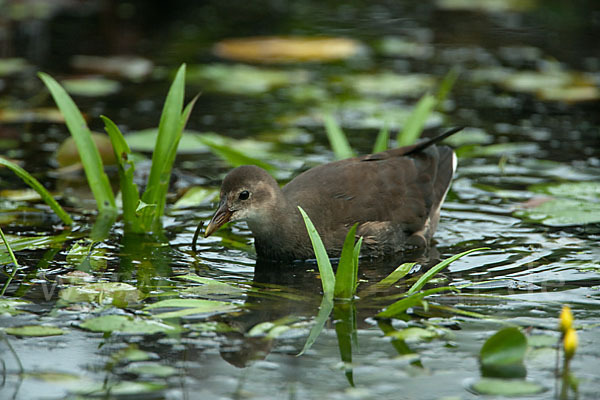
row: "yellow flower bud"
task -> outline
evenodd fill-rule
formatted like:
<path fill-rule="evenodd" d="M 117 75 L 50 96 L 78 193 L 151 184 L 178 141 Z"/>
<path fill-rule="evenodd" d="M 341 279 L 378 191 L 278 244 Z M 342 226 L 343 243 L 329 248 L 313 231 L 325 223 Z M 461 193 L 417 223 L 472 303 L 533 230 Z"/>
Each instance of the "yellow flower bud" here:
<path fill-rule="evenodd" d="M 578 345 L 578 338 L 575 329 L 569 328 L 564 335 L 563 344 L 564 347 L 565 357 L 569 361 L 574 355 Z"/>
<path fill-rule="evenodd" d="M 560 321 L 559 326 L 560 330 L 563 334 L 563 335 L 570 329 L 572 329 L 573 323 L 573 315 L 569 306 L 563 306 L 560 316 Z"/>

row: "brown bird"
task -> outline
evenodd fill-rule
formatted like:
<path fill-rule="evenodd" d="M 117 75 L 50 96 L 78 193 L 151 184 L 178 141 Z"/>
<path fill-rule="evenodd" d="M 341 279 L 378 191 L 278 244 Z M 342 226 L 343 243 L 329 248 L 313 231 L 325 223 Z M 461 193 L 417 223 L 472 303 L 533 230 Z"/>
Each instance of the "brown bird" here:
<path fill-rule="evenodd" d="M 373 257 L 392 256 L 399 252 L 427 246 L 438 224 L 441 206 L 448 191 L 456 166 L 456 156 L 449 147 L 434 144 L 462 129 L 455 128 L 435 138 L 409 146 L 397 148 L 378 153 L 346 159 L 317 166 L 302 173 L 281 188 L 270 174 L 258 167 L 248 165 L 235 168 L 224 178 L 220 192 L 220 203 L 205 232 L 205 237 L 209 236 L 225 223 L 231 221 L 246 221 L 255 239 L 256 252 L 260 259 L 290 260 L 314 258 L 314 252 L 298 206 L 302 207 L 311 219 L 320 235 L 330 257 L 339 257 L 346 234 L 353 224 L 358 223 L 356 235 L 364 238 L 360 255 Z"/>

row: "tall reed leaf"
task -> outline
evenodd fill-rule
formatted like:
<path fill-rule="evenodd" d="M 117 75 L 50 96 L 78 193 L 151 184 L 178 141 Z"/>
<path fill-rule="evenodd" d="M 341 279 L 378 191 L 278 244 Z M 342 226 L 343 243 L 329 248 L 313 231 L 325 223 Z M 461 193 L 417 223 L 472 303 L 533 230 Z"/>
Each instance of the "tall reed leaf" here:
<path fill-rule="evenodd" d="M 115 158 L 118 164 L 119 178 L 122 199 L 124 228 L 126 232 L 143 233 L 144 231 L 137 216 L 136 212 L 139 202 L 139 192 L 137 186 L 133 181 L 135 169 L 135 165 L 131 158 L 131 151 L 124 137 L 115 123 L 105 116 L 100 116 L 105 125 L 105 129 L 109 136 L 115 153 Z"/>
<path fill-rule="evenodd" d="M 355 153 L 350 146 L 346 137 L 340 126 L 332 115 L 325 115 L 324 118 L 326 133 L 330 143 L 335 155 L 338 160 L 354 157 Z"/>
<path fill-rule="evenodd" d="M 389 129 L 387 124 L 384 124 L 384 125 L 379 132 L 376 138 L 376 139 L 372 152 L 376 153 L 384 151 L 388 149 L 390 136 Z"/>
<path fill-rule="evenodd" d="M 108 179 L 103 169 L 103 164 L 98 150 L 91 136 L 91 133 L 81 113 L 71 98 L 58 82 L 48 75 L 42 72 L 37 74 L 47 87 L 64 117 L 67 126 L 74 140 L 80 156 L 88 182 L 97 204 L 98 210 L 101 213 L 107 211 L 115 213 L 116 209 L 115 198 Z"/>
<path fill-rule="evenodd" d="M 142 224 L 147 231 L 155 232 L 160 230 L 160 220 L 164 211 L 171 172 L 180 138 L 191 109 L 193 102 L 182 112 L 184 99 L 185 81 L 185 63 L 178 70 L 166 98 L 159 125 L 158 134 L 152 159 L 152 165 L 145 192 L 142 196 L 142 202 L 149 206 L 142 208 Z"/>
<path fill-rule="evenodd" d="M 1 228 L 0 229 L 0 235 L 3 242 L 7 250 L 14 265 L 13 270 L 11 275 L 8 275 L 8 279 L 5 283 L 0 291 L 0 296 L 4 296 L 6 290 L 15 276 L 17 272 L 20 268 L 13 251 Z"/>
<path fill-rule="evenodd" d="M 345 239 L 342 250 L 335 277 L 335 287 L 334 294 L 335 298 L 343 299 L 347 300 L 352 299 L 357 281 L 358 266 L 354 259 L 355 236 L 358 224 L 354 224 L 349 231 Z"/>
<path fill-rule="evenodd" d="M 323 296 L 317 316 L 315 319 L 315 322 L 311 330 L 303 348 L 297 356 L 299 356 L 306 352 L 312 345 L 316 340 L 322 330 L 330 315 L 334 307 L 333 298 L 327 296 Z"/>
<path fill-rule="evenodd" d="M 418 305 L 423 302 L 425 297 L 430 295 L 435 294 L 446 291 L 458 291 L 457 287 L 450 286 L 446 287 L 442 287 L 434 288 L 423 291 L 409 295 L 395 302 L 382 311 L 377 314 L 376 317 L 383 318 L 390 318 L 398 315 L 403 313 L 410 308 Z"/>
<path fill-rule="evenodd" d="M 43 186 L 39 181 L 32 176 L 25 170 L 16 164 L 0 156 L 0 164 L 8 168 L 12 171 L 28 185 L 40 195 L 42 199 L 58 216 L 66 225 L 72 225 L 73 222 L 69 214 L 67 214 L 64 210 L 52 196 Z"/>
<path fill-rule="evenodd" d="M 323 288 L 324 296 L 325 297 L 331 300 L 334 296 L 335 282 L 335 278 L 329 257 L 322 241 L 317 231 L 309 217 L 303 209 L 299 205 L 298 207 L 304 220 L 315 254 L 321 278 Z"/>
<path fill-rule="evenodd" d="M 397 140 L 397 146 L 399 147 L 413 144 L 418 139 L 429 116 L 435 107 L 437 103 L 435 96 L 428 94 L 423 95 L 405 122 L 403 130 L 398 133 Z"/>

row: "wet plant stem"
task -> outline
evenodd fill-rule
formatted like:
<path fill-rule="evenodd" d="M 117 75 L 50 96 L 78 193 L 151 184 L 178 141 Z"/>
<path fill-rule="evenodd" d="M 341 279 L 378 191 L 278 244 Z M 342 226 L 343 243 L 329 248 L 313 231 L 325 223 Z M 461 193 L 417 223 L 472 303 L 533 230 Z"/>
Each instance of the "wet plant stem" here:
<path fill-rule="evenodd" d="M 9 285 L 14 278 L 19 268 L 19 265 L 13 252 L 1 228 L 0 231 L 0 235 L 4 244 L 5 245 L 12 260 L 14 264 L 14 268 L 12 272 L 9 276 L 8 279 L 3 286 L 1 291 L 0 292 L 0 296 L 4 296 L 5 293 Z"/>

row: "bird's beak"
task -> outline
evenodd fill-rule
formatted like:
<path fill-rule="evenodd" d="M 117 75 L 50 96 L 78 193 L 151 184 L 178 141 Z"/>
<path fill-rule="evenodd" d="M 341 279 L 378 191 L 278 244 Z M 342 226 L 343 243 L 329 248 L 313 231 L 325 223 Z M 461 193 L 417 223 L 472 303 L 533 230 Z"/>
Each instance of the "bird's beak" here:
<path fill-rule="evenodd" d="M 229 222 L 232 215 L 232 211 L 228 208 L 226 200 L 224 198 L 219 205 L 219 207 L 213 216 L 206 228 L 205 232 L 204 237 L 208 237 L 226 223 Z"/>

